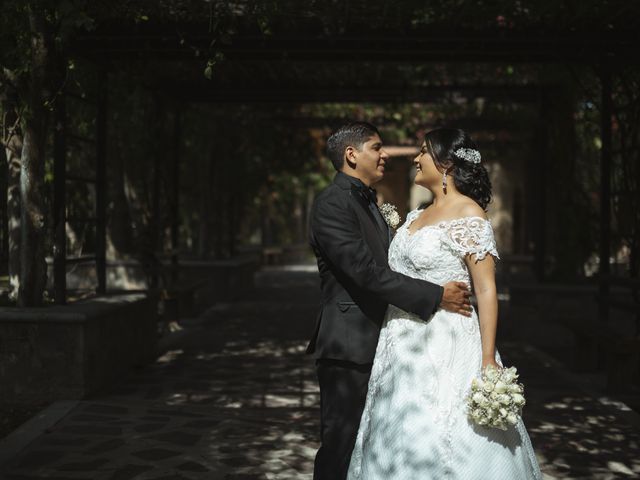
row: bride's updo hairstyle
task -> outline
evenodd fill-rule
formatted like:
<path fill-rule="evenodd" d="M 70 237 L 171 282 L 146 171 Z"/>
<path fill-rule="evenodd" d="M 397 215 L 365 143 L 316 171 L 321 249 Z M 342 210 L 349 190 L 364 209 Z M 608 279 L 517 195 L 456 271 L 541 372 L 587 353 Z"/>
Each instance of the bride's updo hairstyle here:
<path fill-rule="evenodd" d="M 459 154 L 467 149 L 477 150 L 477 146 L 465 131 L 460 129 L 440 128 L 431 131 L 426 134 L 424 139 L 428 152 L 434 160 L 436 165 L 452 174 L 455 186 L 458 191 L 474 200 L 484 211 L 491 200 L 491 185 L 487 171 L 480 161 L 475 162 Z"/>

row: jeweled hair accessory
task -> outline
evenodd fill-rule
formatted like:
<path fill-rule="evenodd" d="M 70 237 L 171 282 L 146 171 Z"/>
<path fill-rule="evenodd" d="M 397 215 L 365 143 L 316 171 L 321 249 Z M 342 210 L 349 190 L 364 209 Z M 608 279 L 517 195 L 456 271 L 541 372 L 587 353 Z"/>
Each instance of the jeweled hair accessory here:
<path fill-rule="evenodd" d="M 458 157 L 466 161 L 474 163 L 480 163 L 481 159 L 481 155 L 479 151 L 474 149 L 468 148 L 459 148 L 453 153 Z"/>

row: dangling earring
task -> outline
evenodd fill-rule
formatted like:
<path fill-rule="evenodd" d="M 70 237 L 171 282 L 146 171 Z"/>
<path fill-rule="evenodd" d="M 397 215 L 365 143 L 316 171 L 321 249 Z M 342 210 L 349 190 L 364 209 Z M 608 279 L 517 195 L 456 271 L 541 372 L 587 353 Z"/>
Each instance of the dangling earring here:
<path fill-rule="evenodd" d="M 443 192 L 446 193 L 447 185 L 447 173 L 445 169 L 445 172 L 443 172 L 442 184 Z"/>

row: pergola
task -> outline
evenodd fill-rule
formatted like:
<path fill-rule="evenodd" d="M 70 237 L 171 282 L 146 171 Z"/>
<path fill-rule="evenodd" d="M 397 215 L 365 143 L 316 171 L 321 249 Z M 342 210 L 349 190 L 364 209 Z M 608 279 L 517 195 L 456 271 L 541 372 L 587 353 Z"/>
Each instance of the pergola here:
<path fill-rule="evenodd" d="M 603 278 L 609 273 L 612 145 L 612 76 L 618 67 L 638 64 L 637 41 L 632 30 L 609 32 L 510 31 L 503 29 L 489 29 L 481 31 L 448 31 L 408 32 L 395 29 L 352 33 L 347 24 L 342 34 L 336 36 L 303 22 L 296 29 L 266 36 L 252 30 L 239 31 L 230 39 L 216 46 L 216 51 L 224 56 L 224 62 L 217 66 L 213 78 L 208 81 L 203 74 L 204 59 L 193 51 L 207 52 L 212 38 L 204 24 L 106 25 L 77 39 L 72 53 L 95 62 L 103 73 L 102 88 L 95 101 L 98 113 L 97 132 L 94 141 L 96 152 L 96 178 L 71 178 L 65 171 L 65 129 L 56 131 L 55 166 L 55 228 L 54 281 L 56 302 L 64 303 L 66 264 L 88 258 L 66 258 L 65 213 L 65 192 L 68 181 L 90 181 L 96 184 L 96 205 L 98 294 L 106 290 L 106 115 L 106 93 L 109 69 L 120 62 L 139 63 L 151 72 L 145 79 L 146 86 L 171 99 L 174 105 L 185 103 L 244 103 L 379 102 L 434 102 L 453 92 L 461 92 L 468 96 L 537 104 L 553 99 L 557 85 L 508 85 L 488 79 L 475 83 L 439 82 L 410 74 L 413 70 L 440 63 L 453 64 L 463 67 L 480 63 L 519 64 L 567 64 L 595 68 L 601 80 L 601 129 L 602 143 L 600 165 L 600 273 Z M 542 277 L 545 254 L 545 207 L 543 198 L 536 209 L 535 230 L 536 234 L 535 271 Z M 180 116 L 176 115 L 174 134 L 173 191 L 177 198 L 181 133 Z M 178 213 L 176 200 L 172 214 L 172 264 L 177 267 Z M 58 122 L 64 125 L 64 101 L 57 110 Z M 607 283 L 601 282 L 601 294 L 607 294 Z M 536 182 L 543 183 L 542 172 Z M 317 66 L 322 66 L 322 74 L 317 72 Z"/>

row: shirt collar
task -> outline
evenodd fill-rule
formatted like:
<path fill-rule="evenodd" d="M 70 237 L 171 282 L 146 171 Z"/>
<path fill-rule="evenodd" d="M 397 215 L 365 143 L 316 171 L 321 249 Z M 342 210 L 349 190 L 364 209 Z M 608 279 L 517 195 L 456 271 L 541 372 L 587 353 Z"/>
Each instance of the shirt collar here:
<path fill-rule="evenodd" d="M 342 172 L 337 172 L 336 176 L 336 180 L 343 184 L 347 181 L 354 186 L 359 190 L 363 190 L 365 191 L 369 189 L 361 180 L 355 177 L 346 174 Z"/>
<path fill-rule="evenodd" d="M 377 193 L 376 190 L 371 187 L 366 186 L 359 178 L 353 177 L 342 172 L 337 172 L 335 179 L 337 183 L 344 186 L 343 188 L 348 187 L 354 188 L 356 190 L 362 195 L 365 200 L 376 203 L 377 196 L 376 198 Z"/>

